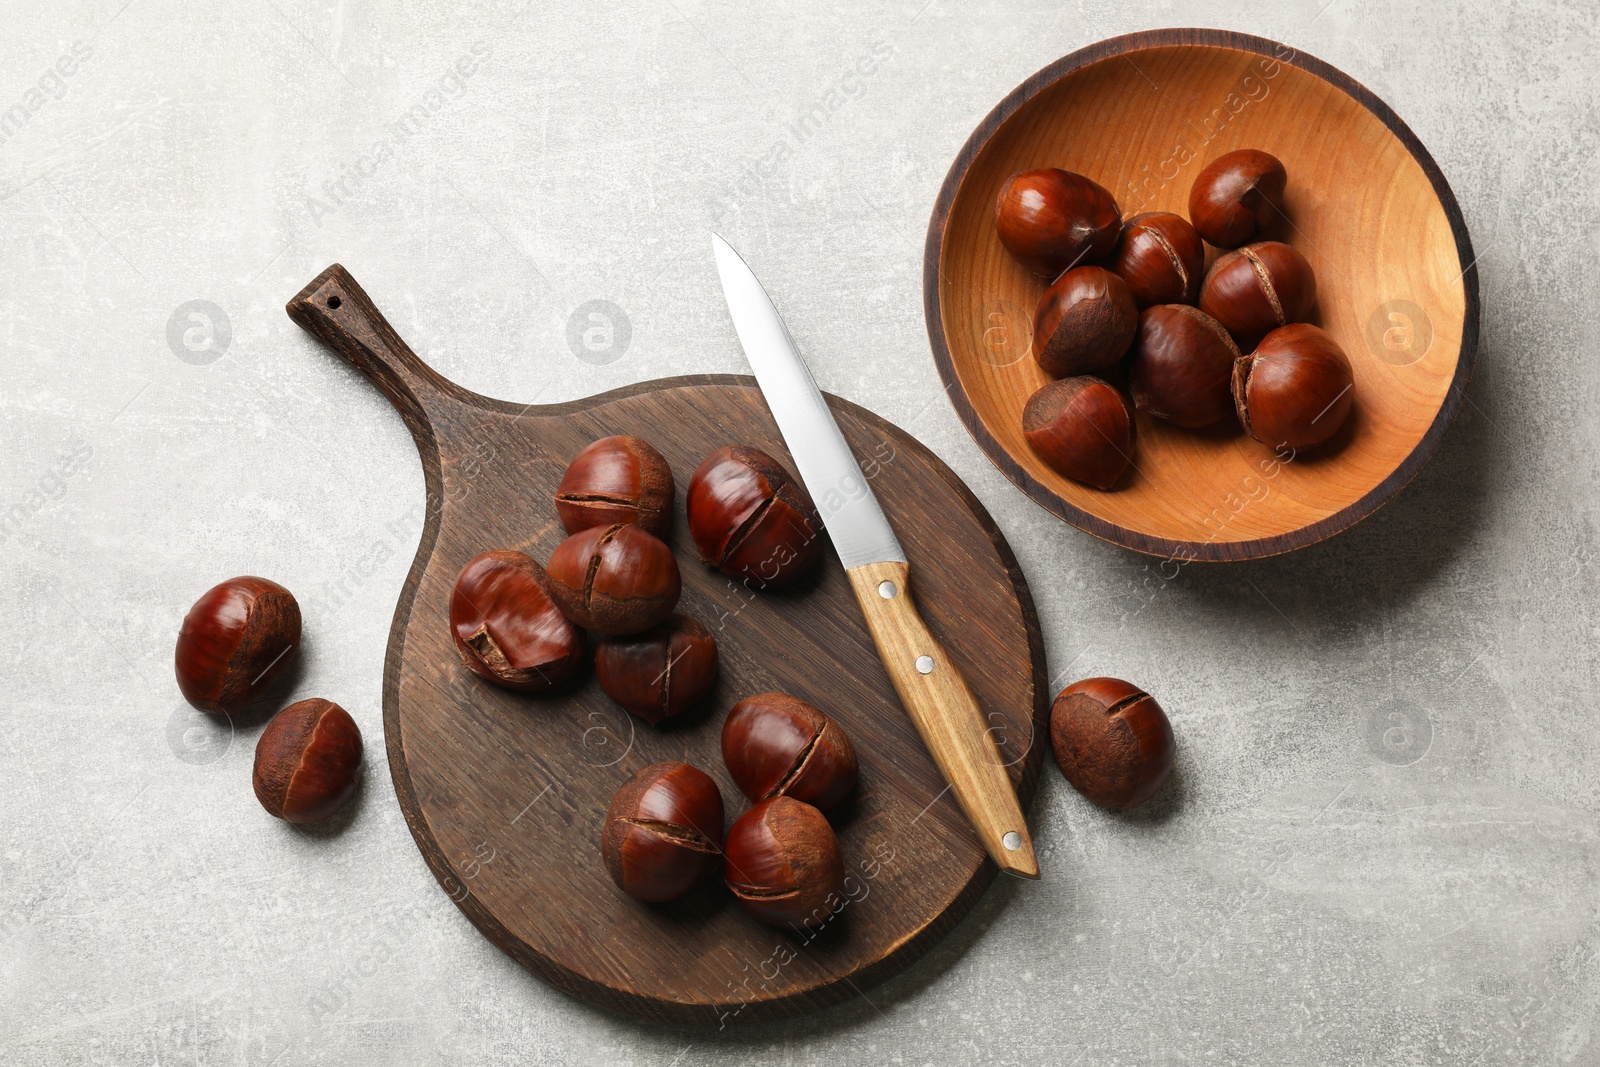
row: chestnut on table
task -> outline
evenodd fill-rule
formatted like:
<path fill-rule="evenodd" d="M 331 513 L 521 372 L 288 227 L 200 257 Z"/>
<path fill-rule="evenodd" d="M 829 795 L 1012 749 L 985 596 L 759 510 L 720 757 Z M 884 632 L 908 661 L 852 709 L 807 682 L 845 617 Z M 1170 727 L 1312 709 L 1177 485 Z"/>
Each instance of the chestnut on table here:
<path fill-rule="evenodd" d="M 550 596 L 548 577 L 536 561 L 522 553 L 510 550 L 492 550 L 471 559 L 456 578 L 450 604 L 450 627 L 463 663 L 477 675 L 511 689 L 534 692 L 550 689 L 573 676 L 583 666 L 585 651 L 584 635 L 567 620 Z"/>
<path fill-rule="evenodd" d="M 175 670 L 179 688 L 186 700 L 197 709 L 218 714 L 232 714 L 264 697 L 295 658 L 300 642 L 302 621 L 298 603 L 288 589 L 268 579 L 243 575 L 218 584 L 199 598 L 185 616 L 175 650 Z"/>
<path fill-rule="evenodd" d="M 271 815 L 294 824 L 317 823 L 335 814 L 355 793 L 363 760 L 363 744 L 358 726 L 341 706 L 324 699 L 312 698 L 290 705 L 273 718 L 258 739 L 254 758 L 253 787 L 258 800 Z"/>
<path fill-rule="evenodd" d="M 681 576 L 672 550 L 637 524 L 588 527 L 569 537 L 552 553 L 547 569 L 550 595 L 565 616 L 574 623 L 605 636 L 639 633 L 664 622 L 676 606 L 681 590 Z"/>
<path fill-rule="evenodd" d="M 788 694 L 768 692 L 743 699 L 730 710 L 721 730 L 721 751 L 726 765 L 744 796 L 757 802 L 783 794 L 825 810 L 843 801 L 856 785 L 858 763 L 854 748 L 844 730 L 821 710 Z"/>
<path fill-rule="evenodd" d="M 1174 763 L 1175 744 L 1170 722 L 1160 705 L 1140 688 L 1120 679 L 1099 677 L 1076 682 L 1059 693 L 1052 707 L 1051 740 L 1057 762 L 1069 782 L 1090 801 L 1115 811 L 1135 807 L 1152 797 L 1164 783 Z"/>
<path fill-rule="evenodd" d="M 674 482 L 670 466 L 660 452 L 642 438 L 626 435 L 612 435 L 596 441 L 583 449 L 571 462 L 557 487 L 554 504 L 569 535 L 593 526 L 607 526 L 619 523 L 635 523 L 651 534 L 664 538 L 669 528 L 674 494 Z"/>
<path fill-rule="evenodd" d="M 825 817 L 815 807 L 782 794 L 757 803 L 735 821 L 729 830 L 724 847 L 726 881 L 735 898 L 749 915 L 773 926 L 812 926 L 826 921 L 845 900 L 840 894 L 844 869 L 836 837 Z"/>
<path fill-rule="evenodd" d="M 686 510 L 691 534 L 702 560 L 731 577 L 750 583 L 756 588 L 786 588 L 813 570 L 822 557 L 822 522 L 805 487 L 771 456 L 754 447 L 734 445 L 721 448 L 707 456 L 693 475 L 687 491 Z"/>
<path fill-rule="evenodd" d="M 698 704 L 710 692 L 719 671 L 719 654 L 716 640 L 702 624 L 687 615 L 675 613 L 665 622 L 643 633 L 606 638 L 598 643 L 595 656 L 596 677 L 607 694 L 632 714 L 655 725 Z"/>
<path fill-rule="evenodd" d="M 679 897 L 709 877 L 719 865 L 724 823 L 723 801 L 715 783 L 704 771 L 681 762 L 665 761 L 642 768 L 617 791 L 606 815 L 601 845 L 602 859 L 616 886 L 640 901 L 659 903 Z"/>

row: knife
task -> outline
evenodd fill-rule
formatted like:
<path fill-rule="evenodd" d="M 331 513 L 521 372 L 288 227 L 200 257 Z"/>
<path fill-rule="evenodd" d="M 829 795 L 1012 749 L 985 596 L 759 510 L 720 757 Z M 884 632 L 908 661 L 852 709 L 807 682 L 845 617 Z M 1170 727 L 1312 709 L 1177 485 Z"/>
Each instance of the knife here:
<path fill-rule="evenodd" d="M 1001 756 L 970 687 L 921 619 L 910 591 L 908 559 L 774 305 L 751 270 L 727 242 L 713 232 L 713 250 L 730 316 L 758 383 L 812 499 L 827 503 L 823 520 L 841 560 L 891 681 L 930 753 L 994 862 L 1008 874 L 1037 879 L 1039 871 L 1026 824 Z"/>

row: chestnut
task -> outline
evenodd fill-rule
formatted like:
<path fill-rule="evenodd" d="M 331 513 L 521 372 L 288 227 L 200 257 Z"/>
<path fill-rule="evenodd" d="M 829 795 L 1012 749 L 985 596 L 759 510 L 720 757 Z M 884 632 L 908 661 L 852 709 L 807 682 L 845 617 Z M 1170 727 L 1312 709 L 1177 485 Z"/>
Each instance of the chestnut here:
<path fill-rule="evenodd" d="M 616 886 L 633 898 L 647 902 L 663 902 L 683 895 L 711 874 L 719 864 L 724 822 L 723 800 L 714 781 L 704 772 L 683 762 L 667 761 L 650 765 L 637 772 L 617 791 L 609 807 L 602 832 L 601 850 L 604 863 Z"/>
<path fill-rule="evenodd" d="M 822 556 L 822 522 L 805 488 L 774 458 L 757 448 L 729 445 L 707 456 L 693 475 L 686 494 L 687 521 L 701 559 L 728 576 L 764 587 L 782 588 L 793 584 L 814 568 Z"/>
<path fill-rule="evenodd" d="M 1323 443 L 1341 428 L 1351 409 L 1353 400 L 1353 372 L 1346 354 L 1333 338 L 1317 326 L 1302 323 L 1286 326 L 1269 333 L 1252 354 L 1236 361 L 1231 386 L 1238 415 L 1247 433 L 1260 442 L 1278 448 L 1304 449 Z"/>
<path fill-rule="evenodd" d="M 1108 265 L 1109 269 L 1123 279 L 1140 309 L 1159 304 L 1193 304 L 1197 300 L 1204 273 L 1205 248 L 1200 236 L 1189 222 L 1176 214 L 1165 212 L 1151 212 L 1134 216 L 1126 224 Z"/>
<path fill-rule="evenodd" d="M 836 836 L 818 808 L 781 794 L 759 802 L 741 816 L 730 827 L 724 849 L 726 883 L 744 910 L 758 921 L 772 925 L 821 925 L 838 905 L 843 882 L 843 867 Z"/>
<path fill-rule="evenodd" d="M 640 633 L 668 619 L 681 593 L 681 575 L 671 550 L 660 540 L 634 523 L 590 527 L 568 537 L 552 554 L 547 567 L 549 594 L 570 621 L 604 636 Z"/>
<path fill-rule="evenodd" d="M 342 707 L 326 699 L 312 698 L 297 702 L 279 712 L 264 729 L 255 748 L 253 783 L 255 795 L 268 813 L 291 823 L 304 824 L 322 821 L 336 812 L 355 794 L 363 759 L 363 744 L 358 725 Z"/>
<path fill-rule="evenodd" d="M 1142 313 L 1129 364 L 1129 385 L 1135 407 L 1182 427 L 1197 428 L 1210 425 L 1235 413 L 1230 386 L 1235 362 L 1242 354 L 1228 331 L 1210 315 L 1185 304 L 1152 306 Z"/>
<path fill-rule="evenodd" d="M 1067 687 L 1056 697 L 1051 710 L 1051 740 L 1055 757 L 1068 782 L 1092 803 L 1114 810 L 1131 808 L 1149 799 L 1161 787 L 1174 763 L 1175 742 L 1169 719 L 1156 701 L 1137 687 L 1118 678 L 1089 678 Z"/>
<path fill-rule="evenodd" d="M 1138 310 L 1127 284 L 1116 274 L 1097 266 L 1083 266 L 1065 272 L 1045 291 L 1035 312 L 1033 341 L 1036 360 L 1046 373 L 1058 378 L 1092 373 L 1109 369 L 1125 354 L 1136 333 Z"/>
<path fill-rule="evenodd" d="M 1021 171 L 1006 180 L 997 197 L 995 220 L 1001 244 L 1029 270 L 1050 279 L 1073 266 L 1106 258 L 1115 246 L 1121 227 L 1121 212 L 1111 193 L 1083 175 L 1055 168 Z"/>
<path fill-rule="evenodd" d="M 192 605 L 182 624 L 175 651 L 175 671 L 179 688 L 186 700 L 198 710 L 231 715 L 264 695 L 297 655 L 303 623 L 298 603 L 286 588 L 265 578 L 242 576 L 226 580 L 207 591 Z"/>
<path fill-rule="evenodd" d="M 1104 490 L 1112 489 L 1131 465 L 1135 438 L 1134 416 L 1123 394 L 1105 381 L 1091 377 L 1075 377 L 1048 383 L 1034 394 L 1023 411 L 1023 431 L 1030 448 L 1055 471 L 1078 482 Z"/>
<path fill-rule="evenodd" d="M 664 538 L 670 526 L 674 487 L 672 472 L 665 458 L 649 443 L 637 437 L 621 435 L 601 438 L 583 449 L 568 466 L 556 490 L 555 506 L 568 535 L 590 527 L 634 522 L 653 535 Z"/>
<path fill-rule="evenodd" d="M 838 804 L 853 790 L 859 767 L 853 747 L 843 729 L 817 708 L 786 693 L 768 692 L 743 699 L 732 708 L 721 731 L 721 754 L 739 790 L 752 801 L 761 801 L 780 794 L 825 809 Z"/>
<path fill-rule="evenodd" d="M 1228 153 L 1212 161 L 1200 172 L 1191 188 L 1189 203 L 1190 218 L 1199 235 L 1218 248 L 1231 249 L 1259 240 L 1280 216 L 1287 172 L 1280 160 L 1264 151 L 1247 149 Z"/>
<path fill-rule="evenodd" d="M 1280 242 L 1262 242 L 1230 252 L 1216 259 L 1202 286 L 1199 308 L 1216 319 L 1244 346 L 1280 326 L 1303 320 L 1315 304 L 1316 282 L 1311 266 L 1297 250 Z"/>
<path fill-rule="evenodd" d="M 609 638 L 598 643 L 595 656 L 596 675 L 603 690 L 628 712 L 653 724 L 676 715 L 699 702 L 711 689 L 718 673 L 718 645 L 709 631 L 694 618 L 674 613 L 666 622 L 639 634 Z"/>
<path fill-rule="evenodd" d="M 549 578 L 535 560 L 515 550 L 492 550 L 467 562 L 457 577 L 450 602 L 450 627 L 464 665 L 485 679 L 513 690 L 538 691 L 552 688 L 573 675 L 583 663 L 585 647 L 583 634 L 568 621 L 549 594 Z"/>

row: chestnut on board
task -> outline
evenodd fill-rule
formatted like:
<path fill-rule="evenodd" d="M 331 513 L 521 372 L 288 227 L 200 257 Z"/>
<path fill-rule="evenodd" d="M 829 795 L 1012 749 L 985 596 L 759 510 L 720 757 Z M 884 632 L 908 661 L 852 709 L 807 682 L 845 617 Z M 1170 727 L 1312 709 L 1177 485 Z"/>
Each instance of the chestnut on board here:
<path fill-rule="evenodd" d="M 1200 236 L 1189 222 L 1176 214 L 1164 212 L 1151 212 L 1134 216 L 1125 225 L 1108 267 L 1125 281 L 1139 309 L 1161 304 L 1193 304 L 1197 300 L 1204 272 L 1205 249 Z"/>
<path fill-rule="evenodd" d="M 1105 381 L 1091 377 L 1075 377 L 1048 383 L 1034 394 L 1023 411 L 1023 431 L 1030 448 L 1058 474 L 1105 491 L 1114 488 L 1132 464 L 1135 436 L 1134 415 L 1122 393 Z"/>
<path fill-rule="evenodd" d="M 232 714 L 264 695 L 297 655 L 303 621 L 297 601 L 285 587 L 264 578 L 243 576 L 226 580 L 207 591 L 192 605 L 182 624 L 175 651 L 175 671 L 179 688 L 186 700 L 198 710 L 220 714 Z"/>
<path fill-rule="evenodd" d="M 1081 266 L 1065 272 L 1045 291 L 1036 310 L 1034 322 L 1034 352 L 1039 365 L 1049 375 L 1060 378 L 1104 371 L 1116 364 L 1126 352 L 1136 333 L 1138 310 L 1126 283 L 1116 274 L 1097 266 Z"/>
<path fill-rule="evenodd" d="M 1332 337 L 1316 326 L 1302 323 L 1285 326 L 1268 334 L 1252 354 L 1236 362 L 1231 386 L 1239 418 L 1249 436 L 1269 446 L 1302 449 L 1321 444 L 1336 433 L 1348 417 L 1353 401 L 1353 372 L 1346 354 Z"/>
<path fill-rule="evenodd" d="M 641 438 L 620 435 L 601 438 L 583 449 L 567 468 L 556 490 L 555 506 L 568 534 L 594 526 L 634 522 L 655 536 L 664 538 L 670 526 L 674 487 L 670 466 L 660 452 Z"/>
<path fill-rule="evenodd" d="M 1114 810 L 1129 809 L 1152 797 L 1166 779 L 1174 763 L 1175 743 L 1169 719 L 1156 701 L 1137 687 L 1118 678 L 1088 678 L 1064 689 L 1053 702 L 1051 714 L 1051 742 L 1058 765 L 1074 788 L 1093 803 Z"/>
<path fill-rule="evenodd" d="M 1009 177 L 998 194 L 995 221 L 1001 244 L 1028 269 L 1049 279 L 1076 265 L 1102 259 L 1111 253 L 1121 228 L 1121 210 L 1109 191 L 1081 174 L 1053 168 L 1023 171 Z"/>
<path fill-rule="evenodd" d="M 1199 308 L 1218 320 L 1244 347 L 1280 326 L 1303 320 L 1310 312 L 1316 300 L 1316 282 L 1311 266 L 1297 250 L 1281 242 L 1262 242 L 1227 253 L 1216 260 L 1202 285 Z"/>
<path fill-rule="evenodd" d="M 718 646 L 712 634 L 695 619 L 675 612 L 665 623 L 639 634 L 608 638 L 598 643 L 595 656 L 596 675 L 604 692 L 630 713 L 653 724 L 676 715 L 698 703 L 711 689 L 718 673 Z"/>
<path fill-rule="evenodd" d="M 1214 160 L 1203 169 L 1191 187 L 1189 202 L 1190 219 L 1198 233 L 1213 245 L 1228 250 L 1259 240 L 1280 216 L 1286 181 L 1286 169 L 1277 158 L 1265 152 L 1247 149 L 1228 153 Z"/>
<path fill-rule="evenodd" d="M 647 766 L 632 776 L 615 794 L 605 818 L 601 844 L 602 858 L 615 884 L 632 898 L 647 902 L 662 902 L 679 897 L 709 876 L 719 864 L 725 814 L 722 799 L 714 781 L 699 769 L 681 762 L 667 761 Z"/>
<path fill-rule="evenodd" d="M 792 584 L 814 568 L 822 556 L 822 521 L 804 487 L 774 458 L 757 448 L 729 445 L 708 455 L 693 475 L 686 494 L 687 521 L 701 559 L 728 576 L 762 587 L 781 588 Z"/>
<path fill-rule="evenodd" d="M 568 620 L 605 636 L 637 633 L 661 623 L 672 613 L 681 592 L 681 575 L 670 548 L 636 524 L 619 524 L 606 527 L 591 527 L 570 536 L 553 552 L 547 568 L 550 594 Z"/>
<path fill-rule="evenodd" d="M 819 809 L 781 794 L 759 802 L 733 823 L 724 846 L 726 884 L 747 913 L 759 921 L 774 926 L 816 926 L 825 922 L 842 901 L 843 867 L 836 836 Z"/>
<path fill-rule="evenodd" d="M 324 699 L 312 698 L 294 703 L 277 714 L 262 732 L 255 749 L 253 781 L 255 795 L 268 813 L 291 823 L 305 824 L 323 821 L 341 808 L 356 791 L 363 758 L 363 744 L 358 726 L 341 706 Z"/>
<path fill-rule="evenodd" d="M 1136 407 L 1181 427 L 1192 428 L 1206 427 L 1235 414 L 1231 386 L 1234 364 L 1242 355 L 1228 331 L 1217 320 L 1193 307 L 1181 304 L 1151 306 L 1141 314 L 1139 329 L 1130 357 L 1129 386 Z"/>
<path fill-rule="evenodd" d="M 465 665 L 484 679 L 514 690 L 537 691 L 552 688 L 573 675 L 584 661 L 584 635 L 566 619 L 548 592 L 549 579 L 534 559 L 514 550 L 492 550 L 467 562 L 456 579 L 450 603 L 450 622 L 453 639 Z"/>
<path fill-rule="evenodd" d="M 836 805 L 851 793 L 857 779 L 858 763 L 852 744 L 841 727 L 817 708 L 788 694 L 771 692 L 744 698 L 731 709 L 720 734 L 723 759 L 742 794 L 756 802 L 781 794 L 823 809 Z"/>

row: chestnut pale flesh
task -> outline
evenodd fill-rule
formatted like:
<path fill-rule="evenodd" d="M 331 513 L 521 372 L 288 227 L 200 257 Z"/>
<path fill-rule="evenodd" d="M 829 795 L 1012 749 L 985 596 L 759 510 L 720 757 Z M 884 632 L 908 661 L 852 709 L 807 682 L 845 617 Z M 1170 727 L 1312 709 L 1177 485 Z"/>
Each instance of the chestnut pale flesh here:
<path fill-rule="evenodd" d="M 1129 809 L 1151 798 L 1167 778 L 1174 763 L 1175 742 L 1169 719 L 1154 699 L 1134 685 L 1116 678 L 1086 679 L 1064 689 L 1054 700 L 1051 713 L 1051 742 L 1058 765 L 1075 789 L 1095 804 L 1114 810 Z"/>
<path fill-rule="evenodd" d="M 330 817 L 348 802 L 358 785 L 364 749 L 358 726 L 341 706 L 325 699 L 313 698 L 292 704 L 272 718 L 258 740 L 254 756 L 253 789 L 261 805 L 273 816 L 295 824 L 315 823 Z"/>
<path fill-rule="evenodd" d="M 549 579 L 534 559 L 513 550 L 494 550 L 477 556 L 465 565 L 455 581 L 450 604 L 450 622 L 453 639 L 465 665 L 483 678 L 512 690 L 539 691 L 554 687 L 574 675 L 584 662 L 585 637 L 563 614 L 549 594 Z"/>
<path fill-rule="evenodd" d="M 242 576 L 219 583 L 197 600 L 186 615 L 175 648 L 175 674 L 184 699 L 199 710 L 219 714 L 233 714 L 267 694 L 296 656 L 301 638 L 302 619 L 298 603 L 289 591 L 277 583 L 260 577 Z"/>
<path fill-rule="evenodd" d="M 744 698 L 730 710 L 721 732 L 721 752 L 738 788 L 753 802 L 781 794 L 823 809 L 836 805 L 851 793 L 858 775 L 858 761 L 850 740 L 838 723 L 813 706 L 788 694 L 772 692 Z"/>

